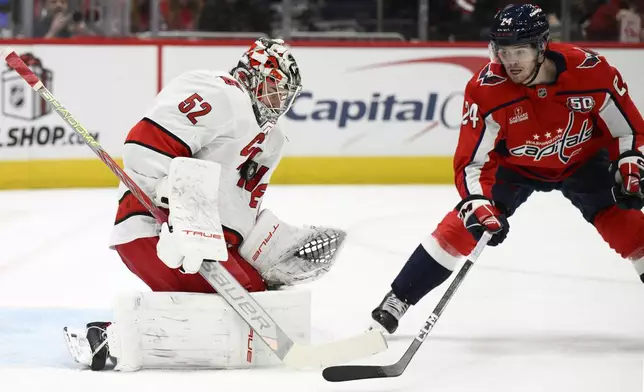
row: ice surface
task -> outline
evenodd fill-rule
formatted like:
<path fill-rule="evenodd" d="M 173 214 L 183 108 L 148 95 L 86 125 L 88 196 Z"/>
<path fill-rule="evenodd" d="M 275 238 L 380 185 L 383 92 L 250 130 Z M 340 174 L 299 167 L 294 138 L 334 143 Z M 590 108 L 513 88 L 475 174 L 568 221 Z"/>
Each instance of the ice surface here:
<path fill-rule="evenodd" d="M 131 374 L 84 371 L 71 362 L 64 346 L 61 329 L 65 325 L 80 326 L 87 321 L 109 318 L 109 306 L 116 292 L 146 289 L 106 246 L 115 211 L 116 190 L 98 190 L 28 191 L 0 191 L 0 391 L 187 391 L 461 391 L 643 391 L 644 327 L 644 288 L 629 262 L 616 255 L 567 200 L 557 193 L 535 195 L 512 217 L 510 235 L 501 247 L 486 249 L 403 376 L 393 379 L 333 384 L 325 382 L 318 371 L 299 372 L 283 369 L 219 371 L 143 371 Z M 458 200 L 452 186 L 270 186 L 262 204 L 288 222 L 332 225 L 348 231 L 347 245 L 330 275 L 309 285 L 313 293 L 313 340 L 318 343 L 352 335 L 367 326 L 369 314 L 418 242 L 432 232 L 437 222 Z M 391 364 L 399 358 L 446 288 L 444 284 L 407 313 L 387 352 L 357 362 Z"/>

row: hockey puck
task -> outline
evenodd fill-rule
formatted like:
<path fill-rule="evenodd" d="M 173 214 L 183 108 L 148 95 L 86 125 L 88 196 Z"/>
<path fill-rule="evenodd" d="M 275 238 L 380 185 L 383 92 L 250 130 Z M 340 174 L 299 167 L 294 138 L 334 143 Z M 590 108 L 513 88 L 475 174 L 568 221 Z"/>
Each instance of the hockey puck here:
<path fill-rule="evenodd" d="M 244 162 L 240 168 L 240 175 L 244 180 L 248 181 L 252 179 L 255 175 L 257 173 L 258 163 L 250 159 L 245 162 Z"/>

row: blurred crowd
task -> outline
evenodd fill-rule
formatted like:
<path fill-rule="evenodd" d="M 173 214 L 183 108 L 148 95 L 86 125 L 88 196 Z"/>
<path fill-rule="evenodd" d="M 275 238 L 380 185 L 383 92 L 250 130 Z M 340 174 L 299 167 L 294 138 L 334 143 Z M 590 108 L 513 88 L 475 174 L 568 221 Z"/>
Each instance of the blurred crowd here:
<path fill-rule="evenodd" d="M 159 0 L 158 32 L 256 32 L 271 35 L 284 35 L 284 12 L 290 12 L 290 31 L 311 32 L 397 33 L 402 39 L 413 40 L 422 35 L 419 26 L 419 0 L 382 0 L 380 9 L 377 0 L 290 0 L 286 8 L 281 0 Z M 33 37 L 62 38 L 85 36 L 143 34 L 152 30 L 152 24 L 156 21 L 151 12 L 152 0 L 34 0 Z M 644 9 L 644 0 L 568 0 L 568 16 L 562 14 L 562 0 L 535 0 L 549 15 L 554 40 L 561 40 L 565 21 L 571 21 L 566 26 L 571 40 L 642 42 L 642 13 Z M 427 31 L 423 32 L 428 40 L 453 41 L 478 41 L 487 39 L 488 25 L 495 12 L 511 1 L 504 0 L 429 0 Z M 0 22 L 13 12 L 13 22 L 20 25 L 21 0 L 0 0 Z M 519 0 L 513 3 L 524 3 Z"/>
<path fill-rule="evenodd" d="M 430 1 L 430 38 L 438 40 L 486 40 L 488 36 L 488 25 L 497 10 L 510 3 L 536 3 L 548 14 L 553 40 L 561 40 L 563 29 L 562 0 L 513 1 L 503 0 L 463 0 L 443 1 Z M 642 20 L 644 9 L 644 0 L 571 0 L 566 3 L 568 6 L 570 41 L 601 41 L 642 42 Z M 414 12 L 410 7 L 409 12 Z"/>

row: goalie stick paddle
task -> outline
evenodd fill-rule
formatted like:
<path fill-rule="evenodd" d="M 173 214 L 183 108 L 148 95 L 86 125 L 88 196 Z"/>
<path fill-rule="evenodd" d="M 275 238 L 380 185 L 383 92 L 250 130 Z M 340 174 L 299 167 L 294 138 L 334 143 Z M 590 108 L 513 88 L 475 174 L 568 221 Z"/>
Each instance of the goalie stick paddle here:
<path fill-rule="evenodd" d="M 395 364 L 382 366 L 374 365 L 344 365 L 328 367 L 323 370 L 322 374 L 325 380 L 332 382 L 339 382 L 366 379 L 396 377 L 402 375 L 413 357 L 424 341 L 458 288 L 474 263 L 476 261 L 492 236 L 486 230 L 466 261 L 461 268 L 458 273 L 417 335 L 403 355 Z"/>
<path fill-rule="evenodd" d="M 336 342 L 315 346 L 302 345 L 294 342 L 259 304 L 218 261 L 204 262 L 199 272 L 208 282 L 286 365 L 294 367 L 321 367 L 353 360 L 383 351 L 387 348 L 387 343 L 380 332 L 370 331 Z M 92 136 L 70 111 L 51 93 L 12 48 L 6 47 L 0 53 L 0 57 L 26 81 L 55 111 L 85 142 L 154 217 L 158 223 L 168 222 L 168 215 L 152 202 L 150 198 L 121 168 Z"/>

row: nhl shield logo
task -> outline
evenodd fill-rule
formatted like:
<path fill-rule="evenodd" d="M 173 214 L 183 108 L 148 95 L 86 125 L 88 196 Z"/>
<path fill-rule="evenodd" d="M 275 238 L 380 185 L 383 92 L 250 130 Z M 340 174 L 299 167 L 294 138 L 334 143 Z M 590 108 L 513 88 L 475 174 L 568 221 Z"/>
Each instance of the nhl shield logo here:
<path fill-rule="evenodd" d="M 544 88 L 539 88 L 537 92 L 538 97 L 541 98 L 545 98 L 547 95 L 547 90 Z"/>

